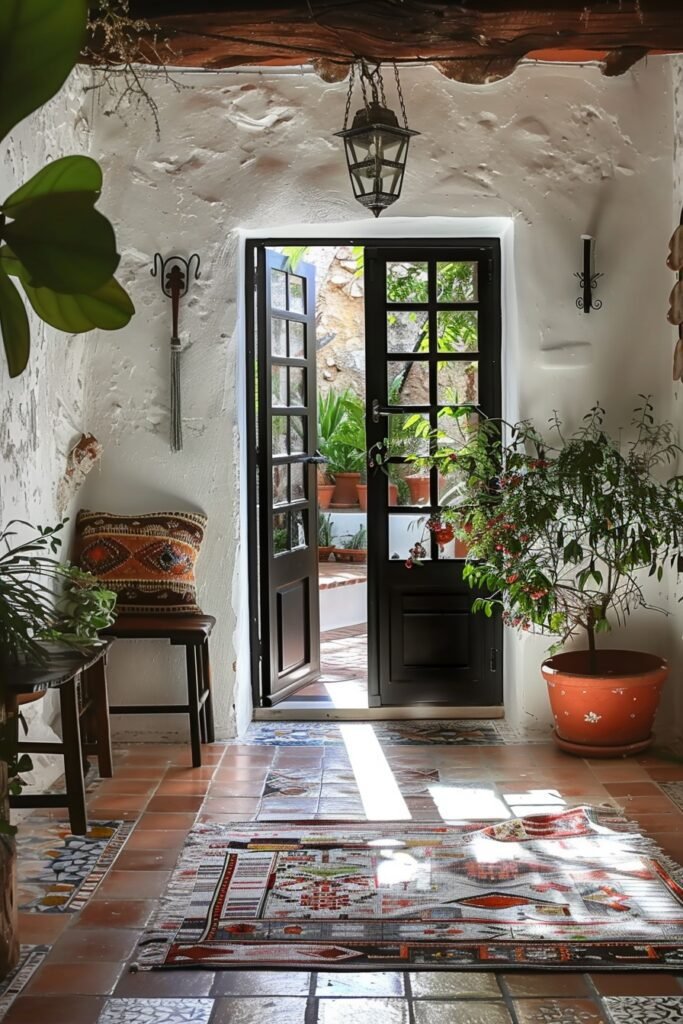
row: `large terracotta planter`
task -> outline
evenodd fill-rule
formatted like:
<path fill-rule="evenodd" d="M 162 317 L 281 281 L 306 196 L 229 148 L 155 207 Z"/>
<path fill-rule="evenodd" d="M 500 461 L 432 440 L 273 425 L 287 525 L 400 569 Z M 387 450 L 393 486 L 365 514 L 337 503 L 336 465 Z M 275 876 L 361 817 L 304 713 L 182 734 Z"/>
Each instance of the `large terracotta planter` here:
<path fill-rule="evenodd" d="M 559 654 L 542 663 L 542 673 L 546 681 L 555 725 L 555 738 L 559 746 L 568 752 L 591 757 L 614 757 L 642 751 L 652 743 L 652 728 L 663 686 L 669 671 L 667 662 L 659 656 L 637 651 L 605 650 L 596 652 L 599 675 L 591 675 L 589 671 L 589 652 L 584 650 Z"/>
<path fill-rule="evenodd" d="M 335 484 L 321 484 L 319 483 L 317 488 L 318 504 L 320 509 L 324 510 L 329 508 L 335 488 Z"/>
<path fill-rule="evenodd" d="M 408 475 L 404 478 L 409 489 L 411 504 L 416 505 L 429 504 L 430 498 L 430 476 Z"/>
<path fill-rule="evenodd" d="M 335 473 L 335 486 L 331 504 L 332 507 L 343 508 L 355 507 L 358 503 L 357 486 L 360 483 L 361 475 L 358 471 L 351 473 Z"/>
<path fill-rule="evenodd" d="M 335 548 L 333 552 L 335 560 L 339 562 L 354 563 L 365 563 L 367 560 L 367 549 L 345 549 Z"/>
<path fill-rule="evenodd" d="M 367 485 L 363 484 L 357 484 L 357 494 L 360 511 L 367 512 Z M 395 507 L 398 503 L 398 489 L 397 485 L 390 483 L 388 486 L 388 504 Z"/>

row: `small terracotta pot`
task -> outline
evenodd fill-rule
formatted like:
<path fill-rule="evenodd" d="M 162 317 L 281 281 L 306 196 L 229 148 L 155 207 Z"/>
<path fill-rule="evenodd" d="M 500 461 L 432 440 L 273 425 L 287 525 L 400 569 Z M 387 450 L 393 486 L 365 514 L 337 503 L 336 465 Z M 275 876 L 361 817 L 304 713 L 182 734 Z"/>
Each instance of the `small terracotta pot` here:
<path fill-rule="evenodd" d="M 335 484 L 321 484 L 319 483 L 317 488 L 318 502 L 319 509 L 328 509 L 330 505 L 335 488 Z"/>
<path fill-rule="evenodd" d="M 335 549 L 334 546 L 318 546 L 318 554 L 319 562 L 328 562 L 331 556 Z"/>
<path fill-rule="evenodd" d="M 389 506 L 398 506 L 398 486 L 393 483 L 389 483 L 388 488 L 388 502 Z"/>
<path fill-rule="evenodd" d="M 337 561 L 351 563 L 364 563 L 367 559 L 367 549 L 340 549 L 334 548 L 334 556 Z"/>
<path fill-rule="evenodd" d="M 358 501 L 356 488 L 360 481 L 362 475 L 358 472 L 352 473 L 335 473 L 335 486 L 331 504 L 334 507 L 355 507 Z"/>
<path fill-rule="evenodd" d="M 429 476 L 407 475 L 405 478 L 410 494 L 411 504 L 416 505 L 428 504 L 430 499 L 430 481 Z"/>
<path fill-rule="evenodd" d="M 469 547 L 467 543 L 457 538 L 456 537 L 455 542 L 454 550 L 455 558 L 460 559 L 465 559 L 467 556 L 469 551 Z"/>
<path fill-rule="evenodd" d="M 357 497 L 358 503 L 361 511 L 366 512 L 367 510 L 367 485 L 359 483 L 356 485 Z"/>
<path fill-rule="evenodd" d="M 642 751 L 652 743 L 652 728 L 663 686 L 669 671 L 667 662 L 661 657 L 643 652 L 616 650 L 596 651 L 598 674 L 589 674 L 589 651 L 583 650 L 558 654 L 542 663 L 542 673 L 547 683 L 551 707 L 554 717 L 556 742 L 564 751 L 590 757 L 614 757 Z"/>

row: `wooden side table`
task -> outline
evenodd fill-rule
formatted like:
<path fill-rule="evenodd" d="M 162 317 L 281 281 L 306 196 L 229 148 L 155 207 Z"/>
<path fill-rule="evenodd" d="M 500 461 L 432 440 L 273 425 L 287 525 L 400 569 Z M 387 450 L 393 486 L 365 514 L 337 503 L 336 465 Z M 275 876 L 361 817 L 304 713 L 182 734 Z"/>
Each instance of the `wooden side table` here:
<path fill-rule="evenodd" d="M 18 752 L 59 754 L 63 756 L 66 793 L 24 794 L 10 797 L 10 807 L 67 807 L 71 829 L 74 834 L 84 834 L 87 829 L 84 771 L 89 753 L 97 755 L 100 777 L 111 777 L 113 773 L 106 676 L 106 660 L 109 644 L 105 644 L 84 652 L 65 649 L 46 648 L 47 659 L 44 664 L 15 666 L 0 663 L 0 676 L 7 717 L 13 717 L 18 736 L 19 721 L 18 716 L 21 704 L 45 695 L 47 690 L 59 689 L 62 732 L 62 741 L 52 743 L 28 740 L 17 741 Z"/>

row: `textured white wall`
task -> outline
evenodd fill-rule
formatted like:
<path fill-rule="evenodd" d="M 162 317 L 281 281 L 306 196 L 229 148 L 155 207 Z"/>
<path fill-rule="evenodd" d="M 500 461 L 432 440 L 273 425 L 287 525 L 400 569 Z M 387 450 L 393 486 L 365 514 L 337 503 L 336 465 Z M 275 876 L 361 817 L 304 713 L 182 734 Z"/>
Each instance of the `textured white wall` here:
<path fill-rule="evenodd" d="M 84 406 L 88 336 L 69 337 L 41 324 L 31 312 L 31 355 L 28 367 L 21 377 L 11 380 L 8 376 L 4 354 L 0 352 L 0 524 L 18 518 L 37 524 L 55 524 L 60 518 L 56 497 L 57 487 L 66 467 L 66 457 L 73 444 L 87 427 Z M 21 123 L 0 146 L 0 195 L 3 199 L 48 161 L 65 155 L 88 152 L 89 132 L 86 101 L 80 73 L 76 71 L 57 96 L 39 111 Z M 56 701 L 49 697 L 26 708 L 33 738 L 55 738 L 50 731 L 57 714 Z M 62 764 L 59 760 L 34 757 L 41 783 Z"/>
<path fill-rule="evenodd" d="M 219 732 L 229 734 L 233 729 L 234 627 L 246 599 L 246 580 L 232 577 L 239 543 L 238 435 L 236 409 L 237 351 L 244 341 L 237 329 L 240 241 L 237 230 L 265 231 L 356 220 L 363 214 L 352 200 L 340 142 L 332 137 L 343 116 L 345 85 L 326 85 L 312 74 L 182 74 L 180 91 L 160 78 L 146 80 L 160 108 L 162 139 L 157 142 L 151 122 L 139 113 L 124 126 L 115 118 L 96 119 L 94 153 L 102 159 L 108 177 L 103 206 L 117 225 L 123 253 L 122 281 L 132 291 L 139 313 L 127 330 L 96 339 L 88 399 L 88 426 L 106 446 L 101 471 L 86 482 L 83 504 L 120 512 L 165 507 L 202 508 L 210 517 L 206 546 L 199 563 L 202 605 L 220 620 L 213 648 Z M 656 57 L 618 79 L 605 79 L 594 67 L 521 67 L 512 78 L 490 87 L 467 87 L 448 81 L 429 68 L 410 68 L 402 74 L 410 123 L 423 133 L 413 144 L 401 201 L 379 223 L 387 234 L 395 217 L 513 217 L 518 341 L 508 355 L 508 408 L 544 420 L 555 409 L 572 422 L 597 399 L 607 406 L 613 426 L 625 421 L 639 391 L 653 392 L 666 415 L 670 399 L 670 333 L 662 320 L 670 283 L 661 268 L 672 217 L 672 97 L 670 60 Z M 185 452 L 173 455 L 168 448 L 168 341 L 170 309 L 149 273 L 154 251 L 202 255 L 202 277 L 182 311 Z M 179 652 L 142 642 L 115 649 L 112 674 L 115 699 L 181 699 L 183 671 Z M 519 722 L 547 721 L 546 700 L 538 671 L 543 642 L 509 638 L 506 677 L 509 713 Z M 595 234 L 603 310 L 585 317 L 575 307 L 582 232 Z M 630 643 L 653 649 L 671 646 L 670 620 L 649 618 L 633 622 Z M 128 723 L 148 733 L 158 728 L 149 720 Z M 178 724 L 170 719 L 158 727 L 170 731 Z"/>

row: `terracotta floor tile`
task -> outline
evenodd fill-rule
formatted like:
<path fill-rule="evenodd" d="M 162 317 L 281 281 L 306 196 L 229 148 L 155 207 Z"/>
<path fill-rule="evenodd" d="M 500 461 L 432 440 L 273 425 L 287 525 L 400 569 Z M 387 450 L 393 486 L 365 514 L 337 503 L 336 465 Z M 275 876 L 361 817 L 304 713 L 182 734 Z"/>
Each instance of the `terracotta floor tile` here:
<path fill-rule="evenodd" d="M 649 832 L 650 838 L 669 856 L 683 865 L 683 836 L 680 832 L 658 831 Z"/>
<path fill-rule="evenodd" d="M 115 989 L 115 997 L 160 998 L 204 997 L 209 995 L 215 979 L 214 972 L 202 970 L 190 971 L 177 970 L 167 971 L 141 971 L 133 972 L 125 969 Z"/>
<path fill-rule="evenodd" d="M 170 813 L 146 812 L 141 816 L 136 829 L 149 829 L 157 831 L 162 830 L 173 830 L 190 829 L 194 823 L 195 819 L 195 815 L 189 812 L 181 813 Z"/>
<path fill-rule="evenodd" d="M 131 956 L 137 944 L 139 931 L 132 929 L 113 928 L 102 926 L 98 928 L 72 928 L 58 940 L 50 952 L 48 963 L 76 963 L 85 961 L 90 962 L 124 962 Z"/>
<path fill-rule="evenodd" d="M 170 870 L 174 868 L 178 858 L 178 850 L 173 848 L 166 850 L 142 850 L 124 849 L 116 859 L 116 871 L 155 871 Z"/>
<path fill-rule="evenodd" d="M 497 1002 L 481 1000 L 442 1001 L 418 1000 L 415 1004 L 415 1024 L 511 1024 L 511 1018 L 508 1009 L 502 1001 Z M 374 1016 L 368 1007 L 368 1017 Z M 345 1018 L 343 1024 L 350 1024 Z"/>
<path fill-rule="evenodd" d="M 683 780 L 683 764 L 672 764 L 668 765 L 664 764 L 647 768 L 647 772 L 652 779 L 657 782 L 670 781 L 679 781 Z"/>
<path fill-rule="evenodd" d="M 211 781 L 216 771 L 215 765 L 205 765 L 199 768 L 171 766 L 168 768 L 163 776 L 163 781 L 183 781 L 187 782 L 195 780 Z"/>
<path fill-rule="evenodd" d="M 88 802 L 88 808 L 91 816 L 104 812 L 108 812 L 115 816 L 123 812 L 131 812 L 140 813 L 148 803 L 149 797 L 145 794 L 128 794 L 116 795 L 108 793 L 101 796 L 96 790 L 95 799 Z"/>
<path fill-rule="evenodd" d="M 236 812 L 249 813 L 257 811 L 260 802 L 258 798 L 248 797 L 237 797 L 219 798 L 209 797 L 203 804 L 202 811 L 206 813 L 225 813 Z"/>
<path fill-rule="evenodd" d="M 310 974 L 299 971 L 257 971 L 217 971 L 211 994 L 215 996 L 254 996 L 265 995 L 304 996 L 308 995 L 310 984 Z"/>
<path fill-rule="evenodd" d="M 45 944 L 50 945 L 57 940 L 71 922 L 71 914 L 44 914 L 19 912 L 18 918 L 19 932 L 19 939 L 22 944 Z"/>
<path fill-rule="evenodd" d="M 676 977 L 664 974 L 624 973 L 598 973 L 590 975 L 598 992 L 603 995 L 615 996 L 622 995 L 683 995 L 683 989 Z"/>
<path fill-rule="evenodd" d="M 317 975 L 315 994 L 319 999 L 349 997 L 393 997 L 405 995 L 404 978 L 401 973 L 388 971 L 374 971 L 372 972 L 357 972 L 321 973 Z"/>
<path fill-rule="evenodd" d="M 104 780 L 97 785 L 97 796 L 99 800 L 106 796 L 111 795 L 118 796 L 129 794 L 151 795 L 156 787 L 157 779 L 150 779 L 131 777 L 116 777 Z"/>
<path fill-rule="evenodd" d="M 28 995 L 105 995 L 113 992 L 123 969 L 123 964 L 114 962 L 88 963 L 46 963 L 40 968 L 29 982 L 24 991 Z"/>
<path fill-rule="evenodd" d="M 646 814 L 659 813 L 670 814 L 679 812 L 671 800 L 660 792 L 660 795 L 646 796 L 636 796 L 632 798 L 624 796 L 619 797 L 619 802 L 625 809 L 627 814 L 636 815 L 640 813 Z"/>
<path fill-rule="evenodd" d="M 490 972 L 443 971 L 435 972 L 425 971 L 410 974 L 410 987 L 414 999 L 457 998 L 469 998 L 500 999 L 501 992 L 496 975 Z"/>
<path fill-rule="evenodd" d="M 265 777 L 262 779 L 254 779 L 235 781 L 227 781 L 222 779 L 218 779 L 212 782 L 207 795 L 214 797 L 257 797 L 261 796 L 265 783 Z"/>
<path fill-rule="evenodd" d="M 580 974 L 555 972 L 543 973 L 521 972 L 517 973 L 504 973 L 500 977 L 511 996 L 515 998 L 526 997 L 556 996 L 561 997 L 587 997 L 590 993 L 586 977 Z"/>
<path fill-rule="evenodd" d="M 198 811 L 202 804 L 203 800 L 203 795 L 193 796 L 183 795 L 185 796 L 154 796 L 149 802 L 147 806 L 147 810 L 152 813 L 163 813 L 194 812 Z"/>
<path fill-rule="evenodd" d="M 75 929 L 101 927 L 126 929 L 131 928 L 141 929 L 145 927 L 156 907 L 156 902 L 152 900 L 125 900 L 91 900 L 88 904 L 80 913 L 75 923 Z"/>
<path fill-rule="evenodd" d="M 610 794 L 618 796 L 628 796 L 632 797 L 651 796 L 662 797 L 662 791 L 654 782 L 648 782 L 632 780 L 633 781 L 626 781 L 606 783 L 605 787 Z"/>
<path fill-rule="evenodd" d="M 129 779 L 147 781 L 151 783 L 158 782 L 160 778 L 164 775 L 164 768 L 160 768 L 156 765 L 139 765 L 129 766 L 124 763 L 120 765 L 115 764 L 114 769 L 114 779 L 118 781 Z"/>
<path fill-rule="evenodd" d="M 71 996 L 44 996 L 38 997 L 20 996 L 14 1003 L 3 1020 L 3 1024 L 97 1024 L 105 1001 L 103 997 Z"/>
<path fill-rule="evenodd" d="M 270 769 L 263 765 L 263 770 L 255 770 L 248 768 L 219 768 L 216 773 L 213 780 L 215 785 L 223 784 L 228 785 L 235 783 L 248 783 L 260 782 L 264 783 Z"/>
<path fill-rule="evenodd" d="M 164 892 L 170 875 L 170 871 L 125 871 L 113 869 L 107 875 L 98 888 L 93 899 L 115 899 L 119 898 L 129 900 L 152 898 L 159 896 Z"/>
<path fill-rule="evenodd" d="M 303 1024 L 306 1019 L 306 998 L 266 996 L 251 998 L 220 998 L 216 1002 L 211 1024 Z M 345 1019 L 345 1024 L 355 1024 L 355 1018 L 349 1017 Z M 375 1024 L 383 1024 L 385 1017 L 375 1018 Z"/>
<path fill-rule="evenodd" d="M 128 838 L 124 848 L 124 852 L 143 850 L 159 850 L 164 851 L 181 849 L 185 842 L 189 828 L 179 829 L 159 829 L 149 828 L 139 825 Z"/>
<path fill-rule="evenodd" d="M 168 781 L 162 781 L 157 790 L 155 795 L 159 797 L 196 796 L 205 796 L 211 785 L 211 781 L 207 779 L 197 779 L 189 781 L 180 781 L 176 780 Z"/>
<path fill-rule="evenodd" d="M 656 814 L 642 813 L 634 814 L 633 816 L 642 829 L 649 834 L 656 832 L 663 832 L 672 833 L 676 832 L 680 835 L 683 830 L 683 815 L 679 812 L 672 813 L 662 813 Z M 629 812 L 629 808 L 627 803 L 624 808 L 627 815 Z"/>
<path fill-rule="evenodd" d="M 228 824 L 232 822 L 237 822 L 252 821 L 258 816 L 253 813 L 231 812 L 220 813 L 212 812 L 200 812 L 197 818 L 197 823 L 208 824 Z"/>
<path fill-rule="evenodd" d="M 624 759 L 618 760 L 606 760 L 595 760 L 589 762 L 592 771 L 596 778 L 603 782 L 636 781 L 650 781 L 647 771 L 635 762 Z"/>

